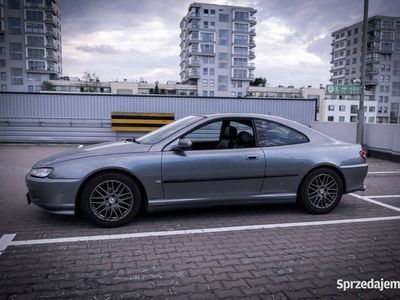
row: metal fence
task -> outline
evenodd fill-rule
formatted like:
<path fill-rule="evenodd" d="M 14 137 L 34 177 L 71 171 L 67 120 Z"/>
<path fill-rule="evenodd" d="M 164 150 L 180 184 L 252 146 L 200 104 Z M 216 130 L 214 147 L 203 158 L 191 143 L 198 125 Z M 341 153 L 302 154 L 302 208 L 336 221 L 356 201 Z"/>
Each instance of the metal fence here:
<path fill-rule="evenodd" d="M 144 133 L 133 133 L 115 132 L 111 130 L 111 112 L 163 112 L 174 113 L 176 119 L 193 114 L 235 112 L 269 114 L 280 116 L 308 125 L 315 121 L 316 107 L 316 99 L 291 99 L 233 98 L 201 97 L 142 95 L 125 95 L 42 93 L 6 93 L 0 93 L 0 142 L 50 142 L 89 143 L 114 140 L 128 136 L 137 136 Z"/>

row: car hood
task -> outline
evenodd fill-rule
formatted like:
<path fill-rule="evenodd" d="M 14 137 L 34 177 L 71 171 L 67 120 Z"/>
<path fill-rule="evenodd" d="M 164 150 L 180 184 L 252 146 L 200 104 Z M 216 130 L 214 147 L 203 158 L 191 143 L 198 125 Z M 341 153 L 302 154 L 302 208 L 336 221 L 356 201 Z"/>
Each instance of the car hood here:
<path fill-rule="evenodd" d="M 146 152 L 150 150 L 151 145 L 147 144 L 138 144 L 134 142 L 126 141 L 120 141 L 118 142 L 109 142 L 97 144 L 96 145 L 86 146 L 63 152 L 51 156 L 37 162 L 33 167 L 47 167 L 60 162 L 88 157 L 110 155 L 132 153 Z"/>

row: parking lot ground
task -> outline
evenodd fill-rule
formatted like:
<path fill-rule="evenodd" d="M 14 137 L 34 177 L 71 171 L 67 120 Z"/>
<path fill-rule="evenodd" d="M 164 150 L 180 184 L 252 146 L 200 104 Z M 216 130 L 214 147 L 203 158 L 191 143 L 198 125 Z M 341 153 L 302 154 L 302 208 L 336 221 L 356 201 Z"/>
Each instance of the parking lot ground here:
<path fill-rule="evenodd" d="M 400 296 L 400 289 L 377 290 L 373 289 L 343 291 L 337 288 L 337 280 L 400 280 L 400 211 L 395 209 L 400 207 L 400 164 L 369 158 L 369 174 L 366 180 L 367 191 L 345 195 L 339 206 L 328 215 L 309 215 L 294 205 L 241 206 L 206 209 L 181 210 L 139 215 L 138 219 L 127 226 L 111 229 L 97 228 L 79 217 L 55 216 L 26 203 L 24 177 L 34 162 L 41 158 L 77 146 L 73 145 L 0 145 L 0 152 L 0 251 L 3 245 L 4 250 L 0 257 L 0 298 L 21 299 L 44 298 L 86 298 L 90 299 L 159 297 L 171 299 L 242 298 L 310 298 L 320 297 L 333 298 L 392 298 Z"/>

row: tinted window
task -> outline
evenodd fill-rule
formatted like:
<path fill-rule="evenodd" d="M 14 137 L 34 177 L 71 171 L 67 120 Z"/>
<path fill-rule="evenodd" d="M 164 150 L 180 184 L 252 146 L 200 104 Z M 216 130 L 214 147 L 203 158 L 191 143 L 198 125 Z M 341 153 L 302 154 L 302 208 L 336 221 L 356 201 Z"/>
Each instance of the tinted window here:
<path fill-rule="evenodd" d="M 288 127 L 281 124 L 265 120 L 255 120 L 256 127 L 258 139 L 258 145 L 261 147 L 265 147 L 287 145 L 305 143 L 309 141 L 307 137 L 301 133 Z"/>

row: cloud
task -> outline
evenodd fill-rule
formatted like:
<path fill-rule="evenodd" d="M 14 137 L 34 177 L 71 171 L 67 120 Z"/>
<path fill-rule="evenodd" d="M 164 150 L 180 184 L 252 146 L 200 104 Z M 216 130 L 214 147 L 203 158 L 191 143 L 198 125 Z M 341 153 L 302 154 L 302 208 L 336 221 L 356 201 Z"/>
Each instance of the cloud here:
<path fill-rule="evenodd" d="M 119 52 L 119 50 L 109 45 L 102 44 L 100 45 L 95 45 L 91 46 L 87 45 L 77 46 L 76 49 L 79 50 L 90 53 L 110 54 L 115 54 Z"/>
<path fill-rule="evenodd" d="M 120 0 L 116 1 L 102 0 L 60 0 L 63 43 L 63 67 L 65 75 L 79 76 L 86 71 L 95 72 L 102 80 L 123 79 L 138 79 L 142 77 L 149 81 L 179 80 L 180 45 L 180 22 L 193 0 L 152 0 L 142 1 Z M 339 0 L 304 0 L 300 1 L 288 0 L 205 0 L 204 2 L 253 7 L 257 9 L 256 42 L 255 75 L 266 77 L 271 84 L 293 85 L 297 86 L 325 84 L 329 82 L 331 32 L 361 20 L 362 16 L 362 1 L 356 0 L 343 1 Z M 370 15 L 391 15 L 400 12 L 400 0 L 370 0 Z"/>

